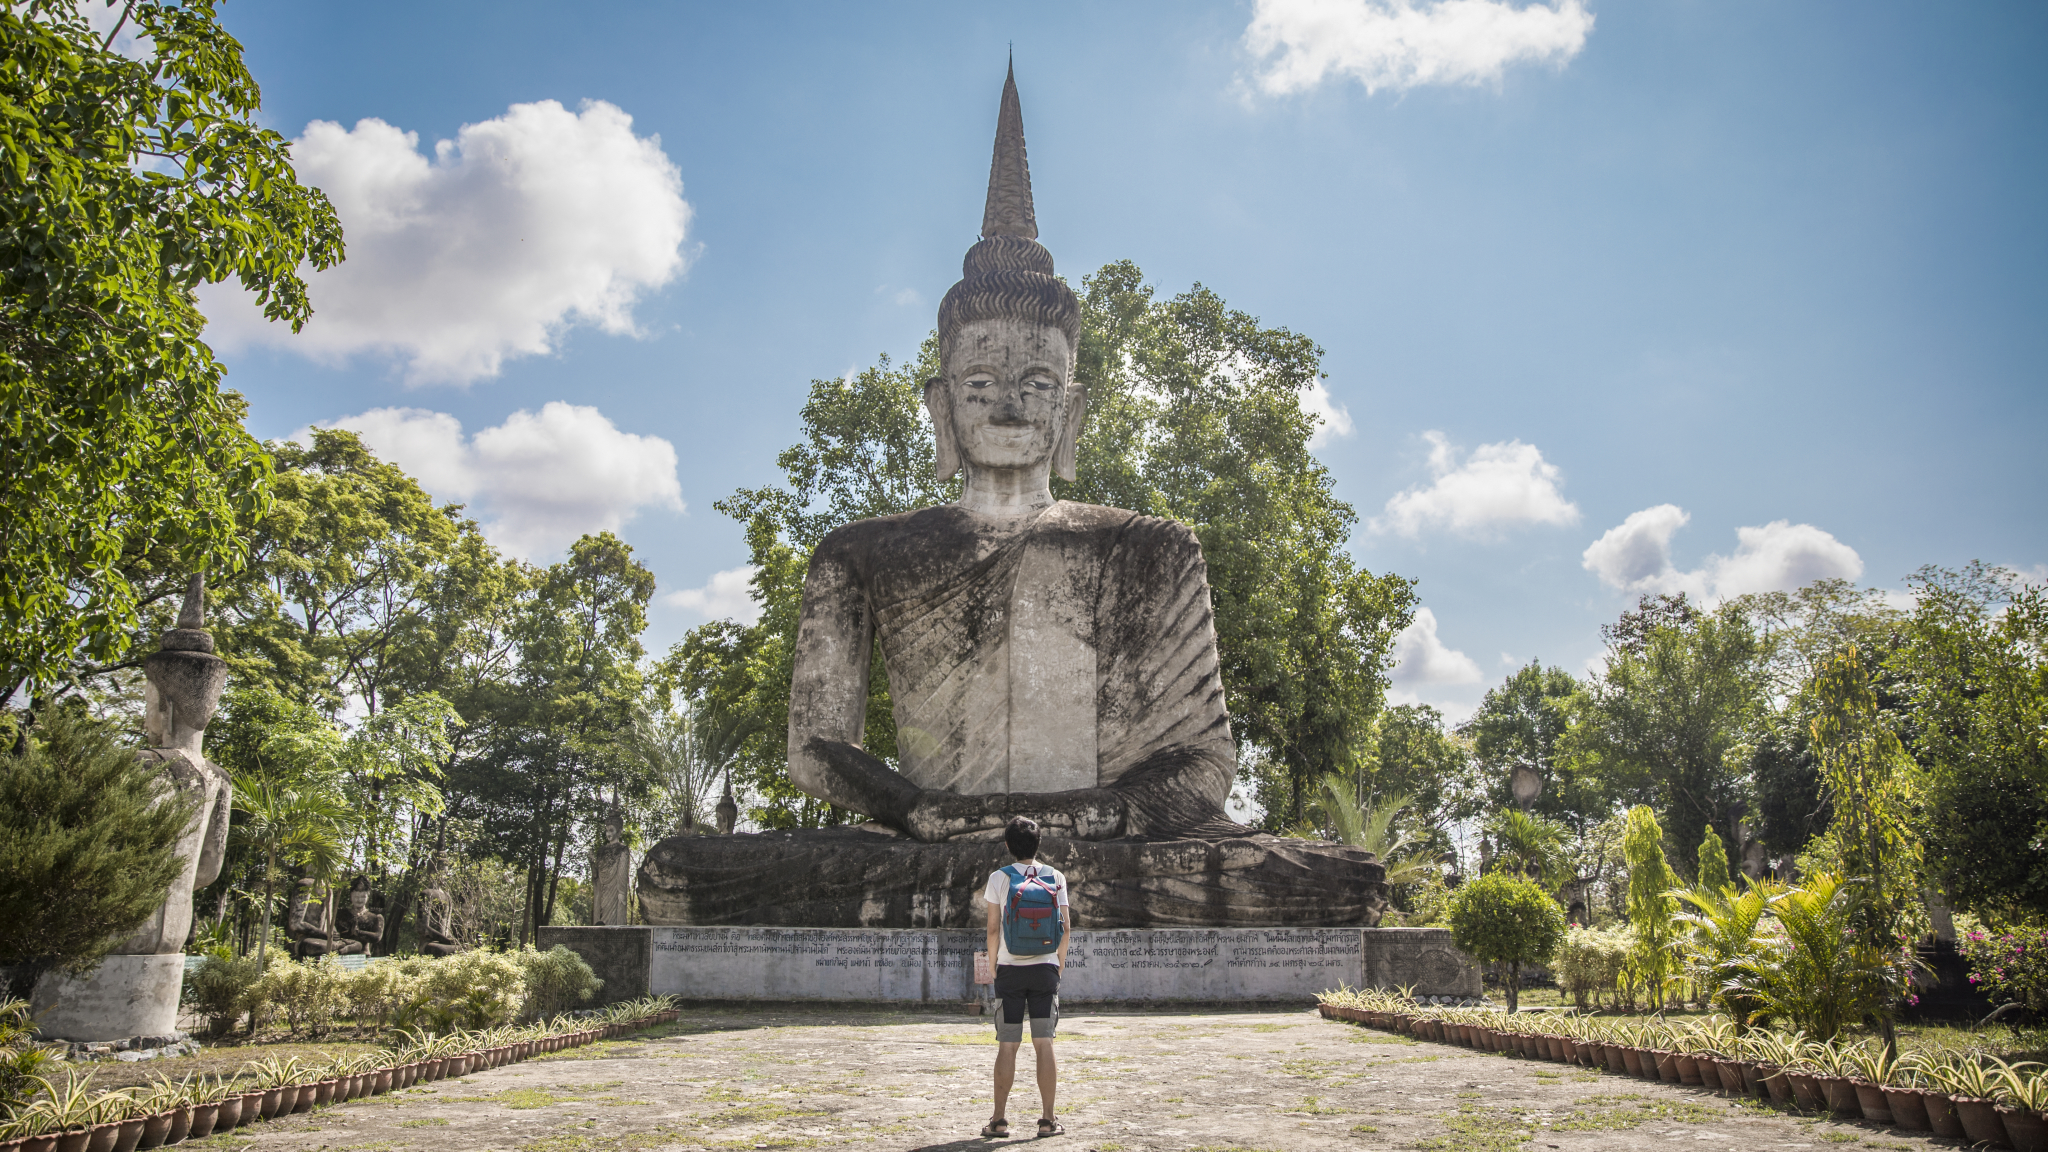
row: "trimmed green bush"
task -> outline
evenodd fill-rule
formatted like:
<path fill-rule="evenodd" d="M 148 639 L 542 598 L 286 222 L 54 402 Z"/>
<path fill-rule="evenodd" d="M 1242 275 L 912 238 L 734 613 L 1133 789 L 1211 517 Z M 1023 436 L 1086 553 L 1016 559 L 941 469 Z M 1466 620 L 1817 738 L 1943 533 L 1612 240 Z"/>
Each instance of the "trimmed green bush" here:
<path fill-rule="evenodd" d="M 1550 966 L 1561 989 L 1572 995 L 1578 1008 L 1583 1011 L 1598 1003 L 1599 994 L 1613 991 L 1634 944 L 1633 935 L 1625 928 L 1603 929 L 1582 928 L 1575 925 L 1567 929 Z"/>
<path fill-rule="evenodd" d="M 253 1002 L 252 994 L 262 972 L 259 962 L 252 956 L 237 959 L 230 956 L 213 955 L 184 976 L 182 1003 L 208 1017 L 215 1037 L 227 1034 L 242 1015 L 251 1009 Z"/>
<path fill-rule="evenodd" d="M 1448 912 L 1449 925 L 1456 945 L 1482 963 L 1505 963 L 1508 968 L 1507 993 L 1509 1013 L 1517 1012 L 1521 965 L 1547 963 L 1558 947 L 1567 927 L 1562 909 L 1542 888 L 1528 878 L 1501 871 L 1486 874 L 1460 888 L 1452 898 Z"/>
<path fill-rule="evenodd" d="M 604 983 L 578 954 L 559 944 L 545 952 L 538 952 L 530 944 L 509 956 L 520 966 L 525 985 L 525 1000 L 521 1015 L 528 1020 L 547 1018 L 572 1009 L 591 998 Z"/>

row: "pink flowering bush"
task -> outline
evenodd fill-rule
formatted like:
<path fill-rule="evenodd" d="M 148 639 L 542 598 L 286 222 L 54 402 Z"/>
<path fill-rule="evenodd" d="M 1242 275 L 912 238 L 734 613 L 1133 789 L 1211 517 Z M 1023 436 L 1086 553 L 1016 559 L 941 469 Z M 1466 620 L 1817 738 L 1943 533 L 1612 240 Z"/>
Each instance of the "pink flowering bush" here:
<path fill-rule="evenodd" d="M 2048 928 L 2031 928 L 2017 931 L 1995 934 L 1979 930 L 1969 932 L 1959 943 L 1959 950 L 1970 963 L 1970 981 L 1996 1002 L 2018 1001 L 2036 1016 L 2048 1011 Z"/>

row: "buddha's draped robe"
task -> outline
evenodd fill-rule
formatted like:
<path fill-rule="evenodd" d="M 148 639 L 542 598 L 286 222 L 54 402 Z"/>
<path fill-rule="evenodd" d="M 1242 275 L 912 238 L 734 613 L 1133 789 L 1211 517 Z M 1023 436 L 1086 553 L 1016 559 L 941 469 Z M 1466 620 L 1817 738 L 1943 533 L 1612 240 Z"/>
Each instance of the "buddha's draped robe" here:
<path fill-rule="evenodd" d="M 1007 535 L 973 512 L 950 505 L 848 524 L 823 540 L 811 563 L 792 692 L 793 711 L 827 720 L 811 734 L 855 744 L 863 738 L 869 645 L 878 639 L 894 704 L 900 772 L 920 788 L 967 794 L 1048 793 L 1108 787 L 1124 798 L 1126 836 L 1159 836 L 1228 829 L 1221 812 L 1234 775 L 1235 758 L 1220 680 L 1206 567 L 1195 535 L 1177 522 L 1091 505 L 1059 502 Z"/>

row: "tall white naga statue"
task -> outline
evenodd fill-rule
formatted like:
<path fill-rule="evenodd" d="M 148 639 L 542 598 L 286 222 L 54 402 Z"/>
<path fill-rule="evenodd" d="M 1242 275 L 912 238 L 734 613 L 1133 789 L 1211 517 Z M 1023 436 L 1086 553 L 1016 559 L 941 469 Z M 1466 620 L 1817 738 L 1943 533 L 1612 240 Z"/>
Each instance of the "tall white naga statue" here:
<path fill-rule="evenodd" d="M 31 1002 L 36 1021 L 45 1035 L 76 1041 L 103 1041 L 143 1037 L 166 1037 L 175 1032 L 184 969 L 182 952 L 192 926 L 194 892 L 214 882 L 221 871 L 233 794 L 227 773 L 204 758 L 201 741 L 227 681 L 227 670 L 203 624 L 204 580 L 192 577 L 175 628 L 163 634 L 159 651 L 145 659 L 145 736 L 151 745 L 138 755 L 162 773 L 169 794 L 182 793 L 194 799 L 194 816 L 178 846 L 183 868 L 158 909 L 109 955 L 99 970 L 84 981 L 49 973 L 38 982 Z"/>
<path fill-rule="evenodd" d="M 1206 565 L 1196 533 L 1172 520 L 1053 498 L 1050 476 L 1073 480 L 1088 398 L 1076 374 L 1082 307 L 1039 242 L 1014 74 L 1004 84 L 981 234 L 938 312 L 941 370 L 924 394 L 935 437 L 938 479 L 963 479 L 956 503 L 846 524 L 826 537 L 811 558 L 793 659 L 786 758 L 796 788 L 868 818 L 864 827 L 756 835 L 672 837 L 651 849 L 640 871 L 641 908 L 651 923 L 963 928 L 981 923 L 980 882 L 1003 861 L 1000 830 L 1014 814 L 1038 819 L 1048 836 L 1041 854 L 1068 874 L 1078 923 L 1098 927 L 1373 925 L 1385 906 L 1384 870 L 1372 854 L 1340 845 L 1264 836 L 1229 822 L 1224 809 L 1238 765 L 1219 667 Z M 864 748 L 871 660 L 878 649 L 893 702 L 898 757 L 887 763 Z"/>

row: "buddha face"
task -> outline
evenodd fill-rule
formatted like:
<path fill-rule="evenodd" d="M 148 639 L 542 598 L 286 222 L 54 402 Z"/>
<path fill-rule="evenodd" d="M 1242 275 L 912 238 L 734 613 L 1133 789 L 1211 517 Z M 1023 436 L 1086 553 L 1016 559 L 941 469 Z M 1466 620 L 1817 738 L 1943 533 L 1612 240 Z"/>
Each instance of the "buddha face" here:
<path fill-rule="evenodd" d="M 1065 333 L 1059 328 L 1011 319 L 969 321 L 947 338 L 942 354 L 946 373 L 929 388 L 926 402 L 943 441 L 948 428 L 959 460 L 974 470 L 1044 470 L 1050 467 L 1063 436 L 1071 436 L 1080 405 L 1071 401 L 1069 378 L 1074 357 Z"/>

